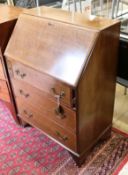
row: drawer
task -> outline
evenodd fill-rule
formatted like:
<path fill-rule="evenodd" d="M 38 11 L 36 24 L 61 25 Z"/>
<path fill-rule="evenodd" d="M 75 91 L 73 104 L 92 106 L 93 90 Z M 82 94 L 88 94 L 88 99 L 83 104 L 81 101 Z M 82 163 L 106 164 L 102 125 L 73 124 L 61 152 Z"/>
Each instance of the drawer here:
<path fill-rule="evenodd" d="M 14 93 L 17 100 L 17 97 L 23 101 L 24 101 L 24 104 L 30 104 L 32 109 L 35 109 L 39 114 L 44 116 L 46 118 L 50 118 L 48 119 L 52 120 L 60 125 L 62 125 L 61 126 L 73 131 L 75 134 L 76 128 L 76 112 L 65 106 L 60 104 L 60 105 L 59 109 L 57 103 L 55 100 L 48 98 L 47 94 L 44 92 L 28 84 L 18 80 L 12 79 L 13 89 L 14 87 Z M 20 105 L 19 108 L 21 107 Z"/>
<path fill-rule="evenodd" d="M 1 60 L 0 61 L 0 79 L 5 80 L 4 72 Z"/>
<path fill-rule="evenodd" d="M 9 102 L 10 101 L 10 97 L 7 84 L 6 81 L 2 80 L 0 80 L 0 99 L 5 100 L 3 101 L 8 101 Z"/>
<path fill-rule="evenodd" d="M 38 105 L 34 107 L 29 104 L 25 103 L 25 101 L 20 100 L 22 99 L 17 98 L 18 110 L 18 116 L 22 118 L 22 119 L 30 124 L 35 127 L 40 129 L 46 133 L 48 135 L 58 141 L 65 146 L 69 148 L 74 151 L 76 151 L 76 135 L 69 131 L 63 128 L 59 125 L 55 123 L 47 117 L 46 119 L 46 115 L 44 118 L 44 114 L 40 114 L 36 108 Z"/>
<path fill-rule="evenodd" d="M 71 89 L 70 87 L 47 75 L 37 71 L 17 62 L 8 60 L 8 67 L 10 71 L 10 76 L 14 76 L 15 79 L 21 80 L 28 83 L 33 86 L 39 89 L 44 91 L 48 94 L 53 98 L 56 95 L 60 95 L 61 97 L 61 101 L 66 104 L 66 105 L 71 106 L 71 102 L 72 96 Z"/>

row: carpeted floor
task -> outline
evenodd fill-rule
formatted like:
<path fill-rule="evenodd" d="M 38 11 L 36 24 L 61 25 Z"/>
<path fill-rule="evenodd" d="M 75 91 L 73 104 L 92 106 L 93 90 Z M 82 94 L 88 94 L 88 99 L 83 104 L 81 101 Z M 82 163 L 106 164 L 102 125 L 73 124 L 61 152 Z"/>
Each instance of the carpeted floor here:
<path fill-rule="evenodd" d="M 128 175 L 128 153 L 123 160 L 123 162 L 122 160 L 120 164 L 114 172 L 113 175 Z"/>
<path fill-rule="evenodd" d="M 23 128 L 15 124 L 9 112 L 5 107 L 1 101 L 0 104 L 0 175 L 60 175 L 109 175 L 115 173 L 128 154 L 128 136 L 124 134 L 120 134 L 118 131 L 113 131 L 110 139 L 104 142 L 100 143 L 95 147 L 87 158 L 84 164 L 81 168 L 78 168 L 69 153 L 64 149 L 56 143 L 51 140 L 42 133 L 36 129 L 29 127 Z"/>

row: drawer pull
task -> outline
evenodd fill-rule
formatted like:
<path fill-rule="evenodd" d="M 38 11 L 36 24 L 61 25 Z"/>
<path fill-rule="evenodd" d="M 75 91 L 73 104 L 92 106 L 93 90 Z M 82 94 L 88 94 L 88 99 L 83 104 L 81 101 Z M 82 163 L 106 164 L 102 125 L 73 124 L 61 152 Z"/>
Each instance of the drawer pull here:
<path fill-rule="evenodd" d="M 57 115 L 60 115 L 60 113 L 62 117 L 63 115 L 63 110 L 61 106 L 60 107 L 60 102 L 61 98 L 65 96 L 65 92 L 63 91 L 60 92 L 60 95 L 56 93 L 56 92 L 55 88 L 51 88 L 51 90 L 53 94 L 57 101 L 57 106 L 58 106 L 56 110 Z"/>
<path fill-rule="evenodd" d="M 25 110 L 23 111 L 25 115 L 29 118 L 33 117 L 33 114 L 31 112 L 30 114 Z"/>
<path fill-rule="evenodd" d="M 65 113 L 63 108 L 59 105 L 55 110 L 55 113 L 58 117 L 59 115 L 59 118 L 63 119 L 65 117 Z"/>
<path fill-rule="evenodd" d="M 16 71 L 15 69 L 15 73 L 18 75 L 23 79 L 26 75 L 25 73 L 20 73 L 20 70 L 17 69 Z"/>
<path fill-rule="evenodd" d="M 60 92 L 60 94 L 57 94 L 55 88 L 51 88 L 51 90 L 55 98 L 63 98 L 65 96 L 65 92 L 63 91 Z"/>
<path fill-rule="evenodd" d="M 63 141 L 67 141 L 68 139 L 68 137 L 66 136 L 62 136 L 59 131 L 56 131 L 56 134 L 59 139 Z"/>
<path fill-rule="evenodd" d="M 28 93 L 24 93 L 24 92 L 21 88 L 19 91 L 21 95 L 22 95 L 26 98 L 28 98 L 30 95 Z"/>
<path fill-rule="evenodd" d="M 20 71 L 18 69 L 15 71 L 18 76 L 20 73 Z"/>
<path fill-rule="evenodd" d="M 20 75 L 22 79 L 27 75 L 25 73 L 21 74 Z"/>

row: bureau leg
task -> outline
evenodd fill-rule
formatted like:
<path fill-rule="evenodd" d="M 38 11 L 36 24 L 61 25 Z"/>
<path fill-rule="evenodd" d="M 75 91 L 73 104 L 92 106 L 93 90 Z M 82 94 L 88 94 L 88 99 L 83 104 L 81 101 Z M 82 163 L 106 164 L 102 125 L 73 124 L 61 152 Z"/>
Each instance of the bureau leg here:
<path fill-rule="evenodd" d="M 3 102 L 5 105 L 9 110 L 13 118 L 18 125 L 20 125 L 20 122 L 19 117 L 17 117 L 13 104 L 11 102 L 7 102 L 3 101 Z"/>
<path fill-rule="evenodd" d="M 91 149 L 84 154 L 79 157 L 76 156 L 71 153 L 70 153 L 76 164 L 79 168 L 80 168 L 85 161 L 87 156 L 88 156 L 91 151 Z"/>
<path fill-rule="evenodd" d="M 5 105 L 9 110 L 13 118 L 17 124 L 23 126 L 23 127 L 30 126 L 30 125 L 17 116 L 13 105 L 11 102 L 7 102 L 3 101 L 3 102 Z"/>
<path fill-rule="evenodd" d="M 21 119 L 17 116 L 15 110 L 13 106 L 13 104 L 6 102 L 4 102 L 6 106 L 9 110 L 10 111 L 13 118 L 17 124 L 24 127 L 28 126 L 28 123 L 27 123 Z"/>
<path fill-rule="evenodd" d="M 23 120 L 24 119 L 19 118 L 20 122 L 20 124 L 23 128 L 24 127 L 30 126 L 28 123 Z"/>
<path fill-rule="evenodd" d="M 80 168 L 82 164 L 83 164 L 85 160 L 79 157 L 75 156 L 71 153 L 70 153 L 74 160 L 77 166 Z"/>
<path fill-rule="evenodd" d="M 108 127 L 109 128 L 105 131 L 107 132 L 103 132 L 105 133 L 101 136 L 100 141 L 103 141 L 109 139 L 111 136 L 112 126 Z"/>
<path fill-rule="evenodd" d="M 74 155 L 71 153 L 70 153 L 76 163 L 77 166 L 80 167 L 81 167 L 81 165 L 85 162 L 86 158 L 91 152 L 97 144 L 97 143 L 101 143 L 106 140 L 108 140 L 111 136 L 111 130 L 112 126 L 110 125 L 101 136 L 97 139 L 95 143 L 93 144 L 92 145 L 89 150 L 84 153 L 78 157 Z"/>

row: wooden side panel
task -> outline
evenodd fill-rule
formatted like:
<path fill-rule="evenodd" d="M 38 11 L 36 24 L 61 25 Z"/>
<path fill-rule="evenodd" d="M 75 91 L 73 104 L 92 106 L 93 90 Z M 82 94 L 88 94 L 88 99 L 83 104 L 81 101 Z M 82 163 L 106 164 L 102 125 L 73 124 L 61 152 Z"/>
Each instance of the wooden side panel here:
<path fill-rule="evenodd" d="M 1 67 L 0 71 L 1 70 L 0 74 L 1 78 L 2 79 L 6 80 L 6 86 L 3 87 L 0 94 L 0 97 L 4 102 L 9 109 L 12 114 L 13 118 L 16 122 L 18 125 L 19 123 L 19 121 L 16 115 L 16 109 L 14 101 L 14 99 L 10 84 L 8 73 L 6 62 L 4 55 L 4 51 L 7 45 L 11 35 L 16 22 L 16 19 L 21 10 L 17 8 L 9 7 L 5 6 L 6 7 L 1 7 L 0 5 L 0 14 L 2 22 L 0 25 L 0 51 Z M 2 12 L 1 10 L 2 8 Z M 15 17 L 14 15 L 15 13 Z"/>
<path fill-rule="evenodd" d="M 9 102 L 5 101 L 3 101 L 3 102 L 9 110 L 11 112 L 12 116 L 12 117 L 15 121 L 16 123 L 21 125 L 22 123 L 21 124 L 22 121 L 16 116 L 16 112 L 13 104 Z"/>
<path fill-rule="evenodd" d="M 80 154 L 84 154 L 89 148 L 93 146 L 102 135 L 109 130 L 112 124 L 113 111 L 115 92 L 116 75 L 117 59 L 117 55 L 119 39 L 119 22 L 118 24 L 105 30 L 101 32 L 96 46 L 91 56 L 88 64 L 86 69 L 83 73 L 78 85 L 77 94 L 78 99 L 77 103 L 78 107 L 78 136 L 79 134 L 78 143 L 78 150 Z"/>
<path fill-rule="evenodd" d="M 8 21 L 4 23 L 0 24 L 0 46 L 2 54 L 3 54 L 4 51 L 8 42 L 14 27 L 16 22 L 16 19 L 10 21 Z"/>
<path fill-rule="evenodd" d="M 0 58 L 0 79 L 5 80 L 5 77 L 3 68 L 2 63 Z"/>
<path fill-rule="evenodd" d="M 2 80 L 0 80 L 0 99 L 4 100 L 5 101 L 10 102 L 10 97 L 7 84 L 6 81 Z"/>

